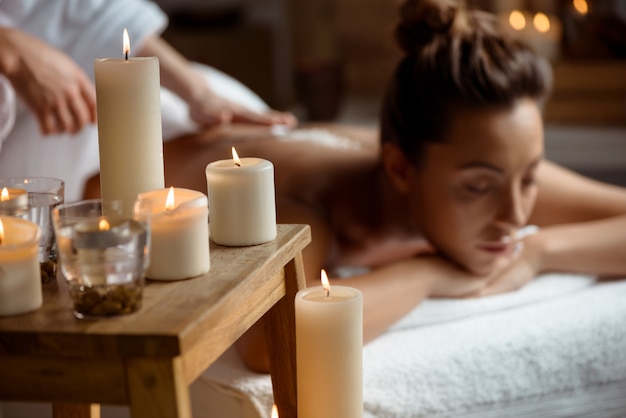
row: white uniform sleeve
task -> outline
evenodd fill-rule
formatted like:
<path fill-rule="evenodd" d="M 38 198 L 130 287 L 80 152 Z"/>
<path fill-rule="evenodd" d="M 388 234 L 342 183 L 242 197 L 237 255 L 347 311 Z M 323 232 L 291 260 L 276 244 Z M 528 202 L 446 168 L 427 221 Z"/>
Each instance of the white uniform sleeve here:
<path fill-rule="evenodd" d="M 4 76 L 0 75 L 0 151 L 2 148 L 2 143 L 12 130 L 15 123 L 16 113 L 16 98 L 15 93 L 11 84 Z"/>

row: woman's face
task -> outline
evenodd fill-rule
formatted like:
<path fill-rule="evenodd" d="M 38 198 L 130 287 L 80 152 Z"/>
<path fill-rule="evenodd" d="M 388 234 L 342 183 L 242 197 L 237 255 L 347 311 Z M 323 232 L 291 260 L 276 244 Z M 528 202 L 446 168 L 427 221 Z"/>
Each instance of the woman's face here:
<path fill-rule="evenodd" d="M 427 146 L 424 162 L 410 174 L 409 200 L 414 219 L 428 240 L 445 255 L 474 274 L 485 275 L 492 271 L 498 258 L 510 253 L 514 245 L 511 241 L 512 235 L 526 223 L 534 206 L 537 194 L 536 173 L 543 154 L 543 128 L 540 112 L 535 102 L 529 99 L 520 101 L 510 109 L 492 110 L 468 110 L 458 111 L 453 119 L 446 142 Z"/>

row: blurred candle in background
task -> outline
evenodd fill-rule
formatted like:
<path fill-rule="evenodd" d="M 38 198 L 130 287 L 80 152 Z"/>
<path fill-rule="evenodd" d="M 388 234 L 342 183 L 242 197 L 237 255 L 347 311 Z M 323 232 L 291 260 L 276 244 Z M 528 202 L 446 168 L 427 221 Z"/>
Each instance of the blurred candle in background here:
<path fill-rule="evenodd" d="M 38 248 L 40 231 L 37 225 L 29 221 L 13 217 L 0 217 L 0 316 L 14 315 L 28 312 L 39 308 L 42 304 L 42 294 L 40 270 L 38 255 Z"/>

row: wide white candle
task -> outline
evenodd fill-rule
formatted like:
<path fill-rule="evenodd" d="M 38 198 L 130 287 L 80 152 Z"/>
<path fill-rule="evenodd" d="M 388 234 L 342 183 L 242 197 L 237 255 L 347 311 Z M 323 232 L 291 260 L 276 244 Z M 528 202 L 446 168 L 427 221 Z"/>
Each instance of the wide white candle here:
<path fill-rule="evenodd" d="M 218 244 L 228 246 L 249 246 L 268 242 L 276 238 L 276 218 L 274 180 L 274 168 L 272 162 L 259 158 L 238 158 L 233 147 L 233 160 L 221 160 L 210 163 L 206 168 L 206 173 L 210 213 L 210 229 L 211 239 Z"/>
<path fill-rule="evenodd" d="M 151 228 L 150 248 L 151 255 L 146 277 L 158 280 L 174 280 L 194 277 L 208 272 L 210 268 L 208 210 L 207 196 L 197 191 L 179 188 L 172 188 L 147 192 L 139 195 L 139 207 L 146 206 L 151 212 L 150 222 Z"/>
<path fill-rule="evenodd" d="M 157 57 L 137 57 L 125 59 L 95 59 L 94 66 L 96 87 L 100 166 L 101 195 L 103 200 L 123 200 L 131 207 L 138 194 L 144 192 L 164 187 L 164 170 L 161 119 L 159 63 Z"/>
<path fill-rule="evenodd" d="M 363 324 L 362 313 L 363 309 L 361 292 L 354 288 L 342 286 L 331 286 L 329 293 L 321 286 L 300 290 L 295 297 L 298 418 L 361 418 L 363 414 L 362 375 L 362 332 Z"/>
<path fill-rule="evenodd" d="M 15 315 L 38 309 L 42 304 L 42 295 L 40 269 L 38 257 L 38 247 L 40 231 L 37 225 L 29 221 L 11 217 L 0 217 L 0 316 Z"/>

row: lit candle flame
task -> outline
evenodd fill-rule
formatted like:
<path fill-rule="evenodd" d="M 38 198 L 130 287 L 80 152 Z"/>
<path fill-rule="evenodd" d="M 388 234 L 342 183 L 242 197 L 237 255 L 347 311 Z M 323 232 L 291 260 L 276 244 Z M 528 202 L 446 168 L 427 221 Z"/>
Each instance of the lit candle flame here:
<path fill-rule="evenodd" d="M 165 206 L 165 210 L 168 211 L 172 210 L 175 208 L 175 204 L 174 187 L 172 186 L 169 191 L 166 198 Z"/>
<path fill-rule="evenodd" d="M 272 407 L 271 416 L 271 418 L 279 418 L 278 411 L 276 404 L 275 403 Z"/>
<path fill-rule="evenodd" d="M 5 201 L 9 200 L 9 193 L 7 188 L 5 186 L 2 190 L 2 191 L 0 194 L 0 201 Z"/>
<path fill-rule="evenodd" d="M 550 29 L 550 21 L 547 15 L 543 14 L 545 13 L 537 12 L 539 13 L 536 13 L 533 19 L 533 23 L 536 29 L 540 32 L 545 33 L 549 31 Z"/>
<path fill-rule="evenodd" d="M 241 167 L 241 161 L 235 149 L 235 147 L 232 147 L 232 155 L 234 162 L 237 167 Z"/>
<path fill-rule="evenodd" d="M 125 57 L 126 60 L 128 60 L 128 56 L 130 52 L 130 42 L 128 32 L 126 28 L 124 28 L 123 35 L 123 53 Z"/>
<path fill-rule="evenodd" d="M 0 243 L 1 245 L 4 240 L 4 227 L 1 218 L 0 219 Z"/>
<path fill-rule="evenodd" d="M 330 285 L 328 277 L 325 270 L 323 268 L 321 271 L 321 278 L 322 286 L 324 289 L 326 293 L 326 296 L 329 297 L 330 291 Z"/>
<path fill-rule="evenodd" d="M 523 30 L 526 25 L 526 20 L 524 16 L 521 12 L 517 10 L 514 10 L 510 13 L 509 18 L 509 22 L 512 27 L 516 30 Z"/>
<path fill-rule="evenodd" d="M 586 0 L 573 0 L 573 5 L 575 9 L 578 13 L 582 15 L 586 15 L 588 13 L 589 9 L 589 8 L 588 4 Z"/>
<path fill-rule="evenodd" d="M 99 221 L 98 228 L 101 231 L 106 231 L 110 229 L 110 225 L 108 221 L 105 219 L 103 218 Z"/>

